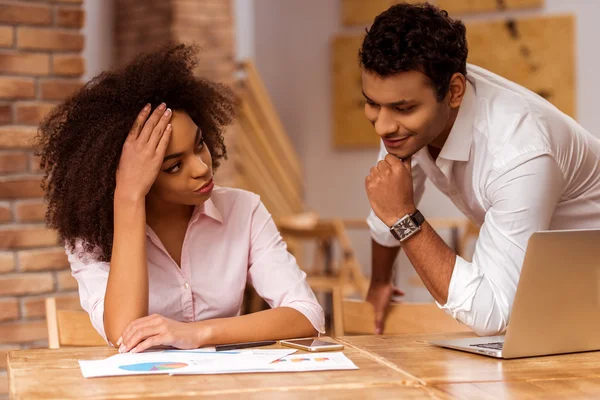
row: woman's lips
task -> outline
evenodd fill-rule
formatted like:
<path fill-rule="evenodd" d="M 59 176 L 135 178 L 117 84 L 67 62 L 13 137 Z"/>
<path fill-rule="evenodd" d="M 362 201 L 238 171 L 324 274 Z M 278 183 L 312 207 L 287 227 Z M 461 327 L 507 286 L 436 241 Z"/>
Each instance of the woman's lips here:
<path fill-rule="evenodd" d="M 211 178 L 209 182 L 208 182 L 199 189 L 194 192 L 197 193 L 204 194 L 208 193 L 213 190 L 214 186 L 214 182 L 212 178 Z"/>

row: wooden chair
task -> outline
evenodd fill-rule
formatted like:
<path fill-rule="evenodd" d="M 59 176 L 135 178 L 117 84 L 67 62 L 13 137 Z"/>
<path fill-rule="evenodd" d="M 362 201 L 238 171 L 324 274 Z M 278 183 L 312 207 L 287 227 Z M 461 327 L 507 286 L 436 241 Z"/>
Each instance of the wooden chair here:
<path fill-rule="evenodd" d="M 304 194 L 304 178 L 300 158 L 294 149 L 292 142 L 284 127 L 259 73 L 251 60 L 240 62 L 238 68 L 241 78 L 234 87 L 237 99 L 236 155 L 233 166 L 237 173 L 236 186 L 257 193 L 271 214 L 276 217 L 296 214 L 305 211 Z"/>
<path fill-rule="evenodd" d="M 295 255 L 302 270 L 307 273 L 307 282 L 316 293 L 332 294 L 332 306 L 324 309 L 331 312 L 334 329 L 341 321 L 341 300 L 345 295 L 356 294 L 359 298 L 364 298 L 368 289 L 369 281 L 363 274 L 359 263 L 356 257 L 346 230 L 344 222 L 340 219 L 320 219 L 316 214 L 308 213 L 291 217 L 279 218 L 276 222 L 290 252 Z M 312 265 L 304 262 L 303 248 L 300 244 L 311 242 L 316 245 Z M 335 251 L 335 245 L 339 246 L 340 252 Z M 341 252 L 341 256 L 335 256 Z"/>
<path fill-rule="evenodd" d="M 472 332 L 469 328 L 449 316 L 434 303 L 399 303 L 390 305 L 384 328 L 383 334 L 427 334 L 461 332 Z M 343 315 L 341 329 L 336 330 L 336 336 L 355 334 L 375 334 L 374 323 L 375 319 L 373 307 L 369 302 L 350 300 L 343 300 L 342 305 L 342 311 Z"/>
<path fill-rule="evenodd" d="M 55 297 L 48 297 L 45 302 L 48 331 L 48 341 L 50 349 L 56 349 L 65 346 L 107 346 L 106 341 L 100 336 L 92 325 L 88 314 L 82 310 L 62 309 L 57 311 L 57 303 Z"/>

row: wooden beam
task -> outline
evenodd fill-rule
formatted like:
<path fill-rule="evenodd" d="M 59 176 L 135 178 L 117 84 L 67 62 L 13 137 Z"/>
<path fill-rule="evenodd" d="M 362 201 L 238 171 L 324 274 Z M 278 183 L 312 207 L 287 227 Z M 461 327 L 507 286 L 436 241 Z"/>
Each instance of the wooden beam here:
<path fill-rule="evenodd" d="M 264 116 L 266 124 L 265 129 L 271 132 L 273 141 L 273 145 L 281 151 L 281 158 L 289 163 L 292 176 L 299 182 L 303 182 L 303 176 L 301 163 L 285 130 L 265 87 L 255 66 L 249 59 L 241 63 L 246 73 L 246 80 L 250 95 L 254 98 L 262 115 Z"/>
<path fill-rule="evenodd" d="M 455 18 L 461 14 L 466 14 L 523 9 L 529 9 L 540 8 L 544 6 L 546 0 L 438 0 L 430 2 L 449 13 L 451 17 Z M 368 25 L 372 24 L 376 16 L 395 4 L 401 2 L 397 0 L 342 0 L 341 18 L 344 25 Z M 424 0 L 404 0 L 408 3 L 422 3 Z"/>

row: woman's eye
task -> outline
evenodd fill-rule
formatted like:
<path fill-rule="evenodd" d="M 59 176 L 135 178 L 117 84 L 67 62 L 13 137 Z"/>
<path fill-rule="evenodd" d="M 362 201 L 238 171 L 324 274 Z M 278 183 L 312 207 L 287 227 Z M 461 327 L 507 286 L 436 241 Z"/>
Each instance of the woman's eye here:
<path fill-rule="evenodd" d="M 174 173 L 178 172 L 181 168 L 181 166 L 180 162 L 177 163 L 167 169 L 164 170 L 165 172 L 170 173 Z"/>

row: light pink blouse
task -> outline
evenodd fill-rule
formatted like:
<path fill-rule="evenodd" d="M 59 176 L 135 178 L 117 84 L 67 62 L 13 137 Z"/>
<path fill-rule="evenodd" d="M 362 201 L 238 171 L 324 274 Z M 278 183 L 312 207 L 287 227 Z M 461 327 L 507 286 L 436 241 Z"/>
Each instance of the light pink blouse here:
<path fill-rule="evenodd" d="M 324 316 L 323 311 L 306 281 L 306 275 L 298 266 L 295 259 L 289 252 L 270 215 L 256 194 L 238 189 L 215 187 L 211 197 L 201 206 L 196 207 L 189 223 L 183 244 L 180 269 L 176 264 L 151 228 L 147 226 L 147 240 L 149 291 L 149 314 L 155 313 L 178 321 L 189 322 L 235 316 L 239 314 L 246 283 L 251 283 L 259 295 L 272 307 L 291 307 L 302 313 L 320 333 L 324 333 Z M 89 313 L 93 326 L 106 339 L 103 323 L 104 299 L 110 267 L 109 263 L 96 261 L 96 254 L 84 252 L 79 242 L 73 252 L 67 250 L 73 277 L 77 280 L 82 307 Z"/>

